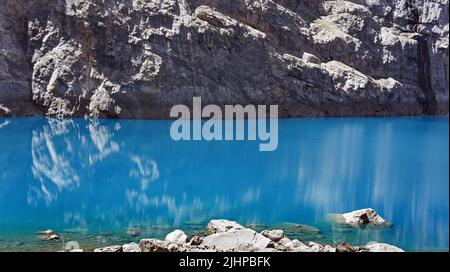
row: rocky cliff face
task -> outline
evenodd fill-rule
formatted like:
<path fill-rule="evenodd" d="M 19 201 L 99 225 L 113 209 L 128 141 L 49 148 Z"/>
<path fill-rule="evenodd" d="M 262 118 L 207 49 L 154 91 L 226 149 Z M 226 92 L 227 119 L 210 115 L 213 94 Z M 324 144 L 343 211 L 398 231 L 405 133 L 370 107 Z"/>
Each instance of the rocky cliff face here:
<path fill-rule="evenodd" d="M 448 113 L 449 74 L 448 49 L 448 0 L 363 0 L 341 1 L 297 0 L 115 0 L 0 0 L 0 114 L 19 115 L 53 115 L 132 118 L 167 118 L 171 107 L 176 104 L 192 104 L 192 96 L 202 96 L 203 103 L 226 104 L 278 104 L 281 116 L 368 116 Z"/>

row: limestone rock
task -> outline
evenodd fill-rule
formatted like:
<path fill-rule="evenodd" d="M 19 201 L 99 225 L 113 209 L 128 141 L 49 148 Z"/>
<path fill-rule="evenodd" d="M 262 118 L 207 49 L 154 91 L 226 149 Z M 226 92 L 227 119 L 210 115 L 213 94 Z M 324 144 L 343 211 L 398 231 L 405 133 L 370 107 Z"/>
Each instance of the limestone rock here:
<path fill-rule="evenodd" d="M 329 245 L 325 245 L 323 248 L 322 252 L 337 252 L 337 248 L 335 248 Z"/>
<path fill-rule="evenodd" d="M 176 230 L 168 234 L 167 235 L 164 240 L 171 243 L 180 245 L 184 245 L 187 241 L 188 237 L 182 230 Z"/>
<path fill-rule="evenodd" d="M 116 246 L 111 246 L 100 248 L 94 249 L 94 252 L 122 252 L 123 250 L 122 251 L 122 246 L 118 245 L 114 245 Z"/>
<path fill-rule="evenodd" d="M 225 232 L 220 232 L 204 237 L 202 245 L 210 249 L 213 249 L 217 251 L 256 251 L 265 249 L 269 247 L 273 247 L 273 242 L 269 239 L 254 231 L 250 229 L 241 229 L 233 228 Z"/>
<path fill-rule="evenodd" d="M 381 243 L 369 243 L 362 248 L 370 252 L 404 252 L 404 250 L 395 246 L 389 244 Z"/>
<path fill-rule="evenodd" d="M 390 225 L 388 224 L 390 223 L 385 220 L 379 215 L 378 215 L 376 211 L 370 208 L 366 209 L 363 209 L 346 213 L 342 215 L 344 219 L 344 223 L 347 224 L 354 226 L 371 225 L 376 225 L 374 226 L 383 225 Z"/>
<path fill-rule="evenodd" d="M 48 236 L 46 240 L 50 241 L 53 240 L 60 240 L 60 237 L 59 236 L 55 234 L 52 234 Z"/>
<path fill-rule="evenodd" d="M 122 247 L 122 251 L 125 252 L 141 252 L 141 250 L 138 244 L 136 243 L 130 243 L 128 244 L 124 244 Z"/>
<path fill-rule="evenodd" d="M 285 246 L 291 242 L 292 240 L 287 237 L 285 237 L 281 239 L 276 243 L 283 246 Z"/>
<path fill-rule="evenodd" d="M 194 93 L 203 97 L 205 103 L 223 104 L 279 104 L 280 116 L 374 116 L 448 113 L 449 81 L 448 41 L 449 29 L 448 1 L 419 0 L 415 1 L 392 0 L 378 1 L 261 1 L 251 0 L 221 1 L 209 0 L 161 1 L 108 1 L 2 0 L 0 6 L 0 104 L 9 109 L 13 116 L 32 115 L 78 116 L 121 118 L 168 118 L 171 106 L 191 100 Z M 4 116 L 6 111 L 0 109 L 0 116 Z"/>
<path fill-rule="evenodd" d="M 208 224 L 206 228 L 207 233 L 210 234 L 221 233 L 226 232 L 232 229 L 244 229 L 244 227 L 234 221 L 224 220 L 211 220 Z"/>
<path fill-rule="evenodd" d="M 324 250 L 324 246 L 320 244 L 313 242 L 308 242 L 307 245 L 310 249 L 311 252 L 322 252 Z"/>
<path fill-rule="evenodd" d="M 340 243 L 336 248 L 336 251 L 339 252 L 356 252 L 356 251 L 353 247 L 348 244 L 344 242 Z"/>
<path fill-rule="evenodd" d="M 199 236 L 195 236 L 190 240 L 189 244 L 192 246 L 197 246 L 202 244 L 203 240 L 203 238 Z"/>
<path fill-rule="evenodd" d="M 298 240 L 296 238 L 285 245 L 288 250 L 288 251 L 301 252 L 310 252 L 312 251 L 309 247 Z"/>
<path fill-rule="evenodd" d="M 275 242 L 277 242 L 283 238 L 284 238 L 284 231 L 282 230 L 265 230 L 261 232 L 261 236 L 262 235 L 266 237 Z"/>
<path fill-rule="evenodd" d="M 11 111 L 6 107 L 1 104 L 0 105 L 0 117 L 11 117 L 12 115 Z"/>
<path fill-rule="evenodd" d="M 141 239 L 139 245 L 141 251 L 144 252 L 171 252 L 175 250 L 176 250 L 173 243 L 172 245 L 170 242 L 156 239 Z"/>

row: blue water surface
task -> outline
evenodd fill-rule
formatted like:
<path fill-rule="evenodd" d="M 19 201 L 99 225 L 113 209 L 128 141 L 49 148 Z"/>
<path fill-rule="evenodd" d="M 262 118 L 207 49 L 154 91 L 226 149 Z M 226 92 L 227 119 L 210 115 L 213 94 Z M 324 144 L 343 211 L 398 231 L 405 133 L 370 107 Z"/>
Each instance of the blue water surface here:
<path fill-rule="evenodd" d="M 227 218 L 261 229 L 276 227 L 286 229 L 291 236 L 327 243 L 349 242 L 354 245 L 361 245 L 374 241 L 390 243 L 411 251 L 449 250 L 449 117 L 404 117 L 400 118 L 341 118 L 319 119 L 287 119 L 279 121 L 279 146 L 275 152 L 259 152 L 259 141 L 173 141 L 169 135 L 171 121 L 55 119 L 35 118 L 0 119 L 0 250 L 57 250 L 61 245 L 44 241 L 35 235 L 36 231 L 51 228 L 68 240 L 76 240 L 82 247 L 108 245 L 152 236 L 161 237 L 175 228 L 181 228 L 191 233 L 200 232 L 210 219 Z M 341 213 L 368 207 L 372 208 L 395 225 L 389 228 L 373 229 L 346 228 L 331 222 L 327 218 L 328 213 Z M 321 233 L 296 231 L 300 223 L 319 229 Z M 131 227 L 141 229 L 140 235 L 132 236 L 126 231 Z"/>

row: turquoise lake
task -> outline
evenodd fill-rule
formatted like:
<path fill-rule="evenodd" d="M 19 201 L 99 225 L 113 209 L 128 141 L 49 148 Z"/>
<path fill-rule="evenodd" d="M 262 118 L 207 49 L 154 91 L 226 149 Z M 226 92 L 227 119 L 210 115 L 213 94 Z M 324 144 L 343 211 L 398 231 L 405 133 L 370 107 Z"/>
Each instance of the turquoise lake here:
<path fill-rule="evenodd" d="M 169 135 L 171 121 L 117 120 L 102 120 L 26 118 L 0 119 L 0 251 L 59 251 L 67 241 L 77 241 L 84 249 L 130 242 L 152 237 L 162 238 L 175 228 L 180 228 L 191 234 L 201 232 L 209 220 L 222 218 L 234 220 L 257 229 L 272 228 L 285 228 L 289 237 L 326 243 L 338 243 L 345 241 L 353 245 L 362 245 L 372 241 L 386 242 L 410 251 L 449 251 L 449 118 L 438 117 L 291 119 L 279 120 L 279 148 L 273 152 L 259 152 L 259 142 L 251 141 L 173 141 Z M 331 213 L 342 213 L 369 207 L 374 208 L 382 217 L 393 223 L 393 227 L 356 229 L 338 225 L 329 221 L 326 216 Z M 63 237 L 64 241 L 44 241 L 34 233 L 50 228 Z M 140 236 L 127 235 L 127 228 L 140 228 Z M 300 223 L 311 227 L 306 227 L 298 228 Z"/>

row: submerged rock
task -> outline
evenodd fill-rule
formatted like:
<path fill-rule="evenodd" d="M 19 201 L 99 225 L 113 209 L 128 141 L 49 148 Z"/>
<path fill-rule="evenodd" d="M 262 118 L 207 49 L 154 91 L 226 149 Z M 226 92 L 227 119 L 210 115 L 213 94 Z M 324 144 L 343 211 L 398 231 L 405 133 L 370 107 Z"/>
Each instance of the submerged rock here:
<path fill-rule="evenodd" d="M 232 229 L 244 229 L 244 227 L 236 222 L 234 221 L 225 220 L 221 219 L 223 220 L 212 220 L 208 223 L 206 231 L 207 231 L 207 234 L 211 234 L 220 233 L 226 232 Z"/>
<path fill-rule="evenodd" d="M 168 234 L 167 235 L 164 240 L 174 244 L 182 245 L 186 243 L 188 238 L 188 236 L 181 230 L 176 230 Z"/>
<path fill-rule="evenodd" d="M 60 240 L 60 237 L 58 235 L 55 234 L 51 235 L 46 239 L 50 241 L 51 240 Z"/>
<path fill-rule="evenodd" d="M 38 234 L 49 237 L 55 234 L 53 231 L 54 230 L 49 229 L 48 230 L 40 231 L 37 232 L 37 234 Z"/>
<path fill-rule="evenodd" d="M 316 235 L 321 233 L 320 229 L 317 228 L 309 225 L 301 224 L 295 224 L 295 231 L 296 231 L 308 234 Z"/>
<path fill-rule="evenodd" d="M 126 232 L 127 235 L 134 236 L 139 236 L 140 234 L 140 228 L 135 228 L 131 227 L 133 228 L 128 228 Z"/>

